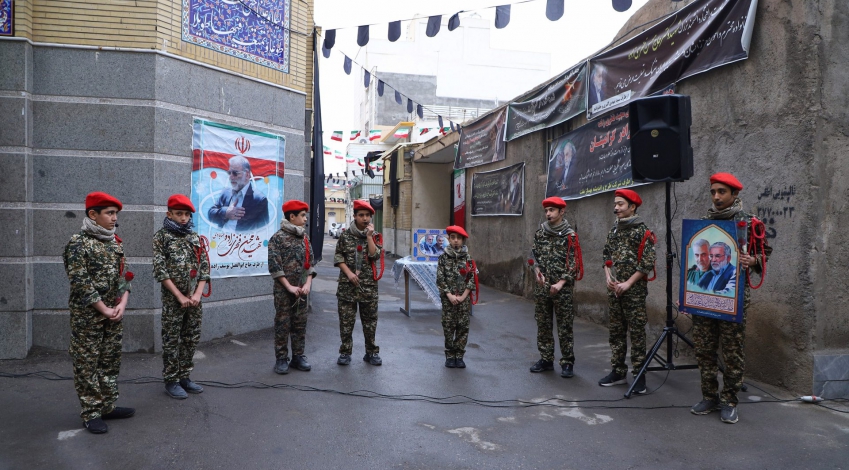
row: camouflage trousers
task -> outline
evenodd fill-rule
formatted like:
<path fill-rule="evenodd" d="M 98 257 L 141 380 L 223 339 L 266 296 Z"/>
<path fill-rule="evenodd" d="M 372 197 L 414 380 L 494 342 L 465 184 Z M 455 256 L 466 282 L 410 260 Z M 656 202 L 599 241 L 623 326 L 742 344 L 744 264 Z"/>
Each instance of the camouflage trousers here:
<path fill-rule="evenodd" d="M 611 367 L 614 372 L 623 376 L 627 374 L 628 369 L 625 363 L 627 348 L 627 338 L 630 330 L 631 348 L 631 362 L 633 374 L 637 374 L 646 360 L 646 333 L 645 328 L 647 321 L 646 307 L 647 289 L 639 289 L 638 285 L 634 286 L 618 298 L 612 292 L 608 292 L 609 316 L 609 341 L 611 348 Z"/>
<path fill-rule="evenodd" d="M 275 339 L 274 343 L 275 355 L 277 359 L 289 359 L 289 343 L 291 338 L 291 351 L 293 356 L 304 355 L 306 330 L 309 311 L 306 299 L 299 300 L 289 292 L 275 289 L 274 296 L 275 315 L 274 326 Z"/>
<path fill-rule="evenodd" d="M 338 310 L 340 322 L 340 330 L 341 344 L 338 353 L 351 355 L 353 348 L 353 340 L 352 335 L 356 320 L 358 306 L 364 336 L 366 352 L 370 354 L 379 353 L 379 348 L 375 343 L 376 330 L 378 319 L 378 299 L 373 300 L 363 301 L 346 301 L 338 298 Z"/>
<path fill-rule="evenodd" d="M 542 359 L 548 361 L 554 361 L 554 339 L 553 335 L 554 319 L 556 320 L 561 353 L 560 365 L 575 364 L 574 349 L 573 324 L 574 319 L 573 296 L 573 287 L 566 285 L 556 296 L 551 296 L 538 287 L 535 296 L 535 318 L 538 330 L 537 341 L 537 346 Z"/>
<path fill-rule="evenodd" d="M 163 305 L 161 319 L 162 354 L 163 364 L 163 378 L 166 383 L 173 382 L 189 377 L 194 366 L 193 359 L 197 346 L 200 340 L 202 317 L 202 304 L 195 307 L 182 308 L 177 300 L 169 293 L 162 293 Z"/>
<path fill-rule="evenodd" d="M 702 394 L 704 399 L 718 401 L 723 404 L 737 405 L 738 401 L 737 394 L 742 387 L 744 373 L 745 309 L 742 323 L 736 323 L 699 316 L 693 316 L 693 340 L 695 345 L 696 357 L 700 373 Z M 718 387 L 718 357 L 717 352 L 719 348 L 725 367 L 723 375 L 723 388 L 720 395 Z"/>
<path fill-rule="evenodd" d="M 442 325 L 444 333 L 445 343 L 445 354 L 446 358 L 463 358 L 466 351 L 465 348 L 467 343 L 470 324 L 471 300 L 467 298 L 465 301 L 457 305 L 453 305 L 446 297 L 442 297 Z"/>
<path fill-rule="evenodd" d="M 80 415 L 84 422 L 98 418 L 112 411 L 119 396 L 117 382 L 121 360 L 121 347 L 123 332 L 123 325 L 121 321 L 113 322 L 104 318 L 91 307 L 80 311 L 71 310 L 71 338 L 69 352 L 72 359 L 74 375 L 74 385 L 79 398 L 82 410 Z"/>

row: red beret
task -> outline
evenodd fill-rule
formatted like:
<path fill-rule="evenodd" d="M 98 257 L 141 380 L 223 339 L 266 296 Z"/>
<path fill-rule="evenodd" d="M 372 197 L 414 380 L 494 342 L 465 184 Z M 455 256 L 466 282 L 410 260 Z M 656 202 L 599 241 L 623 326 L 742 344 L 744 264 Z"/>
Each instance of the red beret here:
<path fill-rule="evenodd" d="M 716 173 L 710 177 L 710 184 L 718 183 L 723 184 L 729 187 L 733 190 L 739 191 L 743 189 L 743 186 L 738 179 L 729 173 Z"/>
<path fill-rule="evenodd" d="M 294 212 L 309 211 L 309 207 L 307 203 L 299 200 L 290 200 L 283 203 L 282 209 L 284 213 L 290 212 Z"/>
<path fill-rule="evenodd" d="M 469 238 L 469 237 L 466 231 L 461 227 L 454 225 L 446 227 L 446 231 L 448 234 L 455 233 L 465 238 Z"/>
<path fill-rule="evenodd" d="M 543 200 L 542 203 L 543 207 L 548 207 L 565 208 L 567 204 L 562 198 L 558 197 L 550 197 Z"/>
<path fill-rule="evenodd" d="M 86 209 L 97 207 L 116 207 L 120 210 L 122 210 L 122 203 L 116 198 L 104 192 L 92 192 L 86 196 L 85 203 Z"/>
<path fill-rule="evenodd" d="M 353 208 L 355 215 L 357 211 L 362 210 L 366 210 L 370 212 L 373 216 L 375 213 L 375 211 L 369 203 L 364 201 L 359 200 L 355 200 L 353 203 Z"/>
<path fill-rule="evenodd" d="M 175 194 L 170 196 L 167 202 L 168 209 L 183 210 L 188 210 L 194 213 L 195 212 L 195 208 L 189 198 L 181 194 Z"/>
<path fill-rule="evenodd" d="M 638 207 L 642 204 L 642 200 L 638 194 L 634 191 L 629 189 L 620 189 L 615 191 L 615 197 L 621 197 L 634 204 Z"/>

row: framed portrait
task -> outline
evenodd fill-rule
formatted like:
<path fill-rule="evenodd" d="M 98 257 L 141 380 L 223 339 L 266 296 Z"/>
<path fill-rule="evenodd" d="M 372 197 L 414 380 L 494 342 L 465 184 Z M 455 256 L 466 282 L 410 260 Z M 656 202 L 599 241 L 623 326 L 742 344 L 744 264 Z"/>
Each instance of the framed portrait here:
<path fill-rule="evenodd" d="M 733 220 L 684 220 L 682 232 L 680 289 L 679 300 L 680 309 L 685 313 L 740 323 L 743 317 L 743 307 L 745 275 L 740 272 L 740 257 L 741 249 L 737 240 L 737 228 Z"/>
<path fill-rule="evenodd" d="M 445 229 L 416 229 L 413 233 L 412 259 L 416 261 L 433 262 L 438 262 L 439 256 L 443 254 L 445 249 L 448 245 L 448 237 Z"/>

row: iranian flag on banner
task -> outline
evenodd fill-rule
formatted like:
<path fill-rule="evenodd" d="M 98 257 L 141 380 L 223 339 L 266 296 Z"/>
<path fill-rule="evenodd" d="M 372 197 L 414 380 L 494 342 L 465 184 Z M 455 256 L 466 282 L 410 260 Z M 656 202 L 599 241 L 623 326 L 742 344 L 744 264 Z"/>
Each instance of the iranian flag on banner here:
<path fill-rule="evenodd" d="M 369 133 L 369 141 L 379 140 L 381 138 L 382 132 L 381 130 L 370 130 Z"/>
<path fill-rule="evenodd" d="M 344 159 L 343 155 L 342 154 L 339 150 L 334 150 L 334 157 L 337 159 Z"/>
<path fill-rule="evenodd" d="M 347 164 L 351 164 L 356 163 L 356 159 L 348 154 L 347 156 L 346 154 L 346 162 Z"/>
<path fill-rule="evenodd" d="M 323 151 L 324 155 L 332 155 L 331 149 L 329 147 L 325 146 L 323 146 Z"/>
<path fill-rule="evenodd" d="M 351 131 L 350 141 L 353 141 L 360 137 L 361 134 L 359 130 L 355 131 Z"/>
<path fill-rule="evenodd" d="M 400 128 L 395 132 L 393 137 L 397 139 L 406 138 L 410 137 L 410 128 Z"/>
<path fill-rule="evenodd" d="M 343 137 L 343 132 L 341 131 L 333 131 L 331 138 L 331 140 L 341 142 Z"/>

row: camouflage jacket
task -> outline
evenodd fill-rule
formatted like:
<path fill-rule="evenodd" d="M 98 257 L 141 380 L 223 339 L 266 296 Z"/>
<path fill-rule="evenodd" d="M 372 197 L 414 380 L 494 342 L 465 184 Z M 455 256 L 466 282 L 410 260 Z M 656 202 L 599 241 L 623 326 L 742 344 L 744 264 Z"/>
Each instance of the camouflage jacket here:
<path fill-rule="evenodd" d="M 645 284 L 655 267 L 656 255 L 654 243 L 647 239 L 643 250 L 642 257 L 638 262 L 639 254 L 639 248 L 648 229 L 645 223 L 640 222 L 635 224 L 623 226 L 617 223 L 608 234 L 606 243 L 603 252 L 603 262 L 612 261 L 618 282 L 626 282 L 635 272 L 640 271 L 646 275 L 636 282 L 640 284 Z"/>
<path fill-rule="evenodd" d="M 360 288 L 355 287 L 347 278 L 341 270 L 338 280 L 337 297 L 349 301 L 362 301 L 373 300 L 377 298 L 377 281 L 375 281 L 371 263 L 374 262 L 376 267 L 379 260 L 383 244 L 376 243 L 376 250 L 373 256 L 368 256 L 368 244 L 366 238 L 357 236 L 351 229 L 344 231 L 338 240 L 333 262 L 335 267 L 344 262 L 352 272 L 356 272 L 358 255 L 357 247 L 362 245 L 362 250 L 359 254 L 360 264 L 360 271 L 359 276 Z"/>
<path fill-rule="evenodd" d="M 306 260 L 306 248 L 305 243 L 309 243 L 308 236 L 299 237 L 281 228 L 271 238 L 268 245 L 268 268 L 274 283 L 274 291 L 285 292 L 285 288 L 277 279 L 284 276 L 291 286 L 300 286 L 306 281 L 303 277 Z M 315 258 L 310 249 L 309 269 L 306 274 L 315 278 L 317 274 L 314 268 Z"/>
<path fill-rule="evenodd" d="M 103 242 L 83 232 L 72 236 L 65 248 L 63 258 L 65 269 L 70 282 L 69 308 L 73 312 L 79 312 L 85 310 L 87 314 L 100 316 L 91 305 L 101 300 L 110 308 L 117 305 L 120 277 L 120 271 L 124 257 L 123 247 L 119 241 Z M 123 266 L 125 273 L 128 267 L 125 262 Z"/>
<path fill-rule="evenodd" d="M 535 232 L 533 244 L 533 252 L 536 262 L 535 266 L 540 269 L 546 279 L 546 284 L 549 286 L 562 280 L 566 280 L 565 287 L 573 285 L 578 269 L 576 261 L 575 250 L 568 251 L 569 238 L 574 240 L 573 231 L 569 230 L 561 236 L 548 234 L 541 228 Z M 540 286 L 534 282 L 535 292 L 547 295 L 549 287 Z M 567 267 L 567 254 L 568 256 L 568 270 Z"/>
<path fill-rule="evenodd" d="M 169 278 L 181 293 L 187 296 L 194 294 L 190 290 L 198 281 L 210 281 L 210 268 L 207 256 L 200 249 L 200 243 L 199 236 L 194 232 L 184 236 L 176 234 L 162 227 L 153 237 L 153 268 L 155 280 L 160 283 Z M 162 296 L 173 296 L 166 287 L 162 285 Z M 197 270 L 197 276 L 193 282 L 190 276 L 192 270 Z"/>
<path fill-rule="evenodd" d="M 470 263 L 472 260 L 468 252 L 462 252 L 455 256 L 451 256 L 447 251 L 438 257 L 436 284 L 442 298 L 447 298 L 447 293 L 452 293 L 460 296 L 466 288 L 471 291 L 475 291 L 474 274 Z M 460 269 L 465 267 L 468 272 L 464 278 L 460 273 Z"/>

